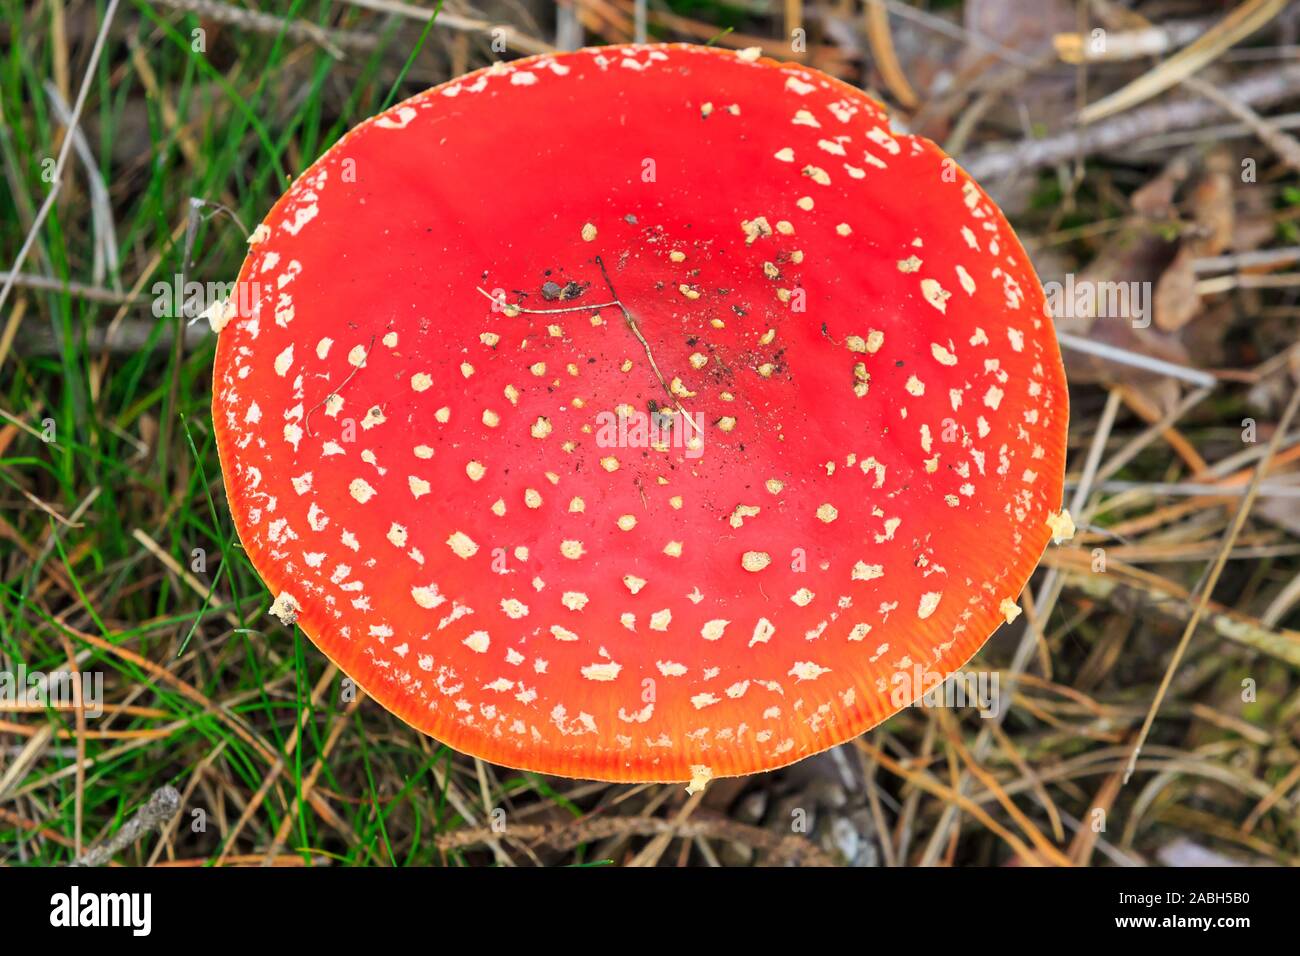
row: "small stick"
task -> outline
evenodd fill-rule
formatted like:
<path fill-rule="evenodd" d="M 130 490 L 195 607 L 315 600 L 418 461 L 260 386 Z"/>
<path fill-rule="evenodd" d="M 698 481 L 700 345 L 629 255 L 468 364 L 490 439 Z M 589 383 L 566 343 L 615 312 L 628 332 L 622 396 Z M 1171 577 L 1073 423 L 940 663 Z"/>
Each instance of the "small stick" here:
<path fill-rule="evenodd" d="M 495 304 L 500 304 L 503 314 L 512 311 L 520 313 L 544 315 L 551 314 L 564 314 L 585 311 L 598 311 L 599 309 L 619 305 L 617 300 L 609 302 L 551 309 L 533 309 L 509 303 L 504 303 L 480 287 L 475 289 Z"/>
<path fill-rule="evenodd" d="M 1113 346 L 1106 343 L 1085 338 L 1068 333 L 1058 332 L 1057 338 L 1061 346 L 1121 364 L 1139 368 L 1161 375 L 1179 379 L 1204 388 L 1213 388 L 1218 380 L 1211 374 Z"/>
<path fill-rule="evenodd" d="M 309 424 L 311 414 L 327 402 L 330 398 L 339 394 L 350 382 L 357 373 L 365 364 L 374 349 L 375 337 L 373 333 L 360 364 L 355 366 L 337 389 L 333 389 L 307 411 L 304 417 L 304 430 L 309 437 L 314 437 Z"/>
<path fill-rule="evenodd" d="M 62 145 L 57 156 L 48 192 L 31 225 L 5 280 L 0 285 L 0 310 L 4 306 L 15 284 L 16 277 L 21 274 L 23 265 L 45 221 L 53 207 L 63 183 L 63 172 L 74 141 L 73 132 L 79 123 L 88 94 L 96 75 L 96 69 L 120 0 L 109 0 L 94 43 Z"/>
<path fill-rule="evenodd" d="M 698 431 L 698 428 L 672 391 L 665 377 L 659 369 L 651 351 L 650 345 L 640 330 L 635 318 L 618 297 L 601 256 L 594 257 L 611 294 L 615 297 L 615 303 L 623 314 L 626 323 L 642 346 L 653 371 L 675 407 L 681 412 L 684 420 Z"/>
<path fill-rule="evenodd" d="M 105 843 L 91 849 L 68 865 L 75 867 L 96 867 L 108 863 L 113 856 L 174 816 L 179 812 L 181 803 L 178 791 L 170 786 L 164 786 L 155 791 L 145 805 Z"/>
<path fill-rule="evenodd" d="M 691 427 L 699 431 L 698 427 L 673 393 L 666 379 L 658 367 L 649 345 L 628 308 L 620 301 L 600 255 L 595 258 L 613 300 L 608 302 L 550 309 L 530 309 L 516 304 L 504 303 L 479 286 L 475 289 L 495 304 L 500 306 L 504 313 L 543 315 L 563 314 L 577 312 L 596 312 L 603 308 L 616 307 L 620 310 L 627 325 L 642 346 L 652 369 L 672 403 Z"/>
<path fill-rule="evenodd" d="M 1141 138 L 1178 132 L 1202 126 L 1211 121 L 1223 118 L 1227 111 L 1217 103 L 1194 96 L 1149 104 L 1089 126 L 1072 126 L 1042 139 L 1023 139 L 1015 143 L 990 146 L 960 157 L 961 164 L 971 177 L 982 180 L 1031 171 L 1082 155 L 1087 157 L 1104 151 L 1126 149 Z M 1300 75 L 1300 64 L 1291 63 L 1253 72 L 1223 87 L 1224 94 L 1257 109 L 1272 105 L 1292 94 Z"/>

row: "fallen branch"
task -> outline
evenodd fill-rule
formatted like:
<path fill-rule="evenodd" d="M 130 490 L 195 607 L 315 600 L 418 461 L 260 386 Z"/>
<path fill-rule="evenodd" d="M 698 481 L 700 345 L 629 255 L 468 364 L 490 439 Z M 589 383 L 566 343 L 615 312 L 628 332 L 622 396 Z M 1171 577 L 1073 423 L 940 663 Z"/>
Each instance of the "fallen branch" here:
<path fill-rule="evenodd" d="M 75 867 L 96 867 L 108 863 L 112 857 L 173 817 L 180 810 L 180 796 L 177 790 L 170 786 L 164 786 L 155 791 L 144 806 L 106 842 L 89 850 L 68 865 Z"/>
<path fill-rule="evenodd" d="M 1181 98 L 1136 109 L 1106 121 L 1069 129 L 1043 139 L 1024 140 L 1015 144 L 990 147 L 962 157 L 961 165 L 974 179 L 983 180 L 1040 168 L 1126 146 L 1144 137 L 1194 128 L 1223 117 L 1229 113 L 1224 107 L 1197 96 Z M 1300 87 L 1300 64 L 1291 64 L 1280 68 L 1255 72 L 1236 82 L 1222 87 L 1222 93 L 1238 103 L 1253 107 L 1267 106 L 1294 95 Z"/>

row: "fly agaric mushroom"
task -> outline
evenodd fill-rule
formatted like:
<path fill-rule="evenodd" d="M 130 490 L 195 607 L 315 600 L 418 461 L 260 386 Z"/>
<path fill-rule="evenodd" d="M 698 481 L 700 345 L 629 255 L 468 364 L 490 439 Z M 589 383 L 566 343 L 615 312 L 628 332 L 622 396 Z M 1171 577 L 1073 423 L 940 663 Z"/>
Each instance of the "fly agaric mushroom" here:
<path fill-rule="evenodd" d="M 378 702 L 410 724 L 460 750 L 502 764 L 572 777 L 693 782 L 779 767 L 856 736 L 921 695 L 914 674 L 936 681 L 963 665 L 1005 619 L 1052 534 L 1059 533 L 1068 404 L 1063 369 L 1040 283 L 1008 223 L 982 190 L 930 141 L 892 131 L 883 108 L 858 90 L 804 67 L 691 45 L 591 49 L 499 64 L 413 97 L 355 128 L 302 175 L 255 231 L 232 304 L 223 312 L 215 366 L 214 423 L 232 516 L 251 561 L 276 596 L 272 611 L 298 626 Z"/>

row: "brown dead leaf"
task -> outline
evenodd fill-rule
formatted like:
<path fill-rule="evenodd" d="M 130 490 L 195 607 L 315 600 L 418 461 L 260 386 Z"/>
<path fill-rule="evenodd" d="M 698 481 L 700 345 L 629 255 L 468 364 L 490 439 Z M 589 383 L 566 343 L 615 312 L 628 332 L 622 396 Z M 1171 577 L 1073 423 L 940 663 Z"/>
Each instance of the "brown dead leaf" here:
<path fill-rule="evenodd" d="M 1131 205 L 1135 212 L 1152 219 L 1166 219 L 1172 217 L 1175 196 L 1179 188 L 1191 173 L 1191 160 L 1185 155 L 1180 155 L 1171 160 L 1153 179 L 1134 191 L 1130 199 Z"/>
<path fill-rule="evenodd" d="M 1197 257 L 1192 242 L 1182 244 L 1174 258 L 1157 281 L 1154 292 L 1154 322 L 1159 329 L 1170 332 L 1179 330 L 1199 313 L 1202 301 L 1196 291 L 1196 275 L 1193 263 Z"/>
<path fill-rule="evenodd" d="M 1207 157 L 1205 173 L 1199 178 L 1189 197 L 1192 215 L 1199 228 L 1199 236 L 1192 244 L 1197 257 L 1218 255 L 1231 248 L 1235 229 L 1234 181 L 1230 173 L 1232 166 L 1231 156 L 1224 150 L 1217 149 Z"/>

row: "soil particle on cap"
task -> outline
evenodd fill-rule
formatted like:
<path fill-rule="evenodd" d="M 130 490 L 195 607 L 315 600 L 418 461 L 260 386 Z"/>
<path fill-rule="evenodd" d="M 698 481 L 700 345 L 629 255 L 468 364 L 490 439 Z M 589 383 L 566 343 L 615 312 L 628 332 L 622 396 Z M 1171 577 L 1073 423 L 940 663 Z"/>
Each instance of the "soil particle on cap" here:
<path fill-rule="evenodd" d="M 661 430 L 666 430 L 672 428 L 675 422 L 675 411 L 671 410 L 665 411 L 656 399 L 651 398 L 647 400 L 647 408 L 655 427 Z"/>
<path fill-rule="evenodd" d="M 586 292 L 590 284 L 571 280 L 562 285 L 552 280 L 548 280 L 541 286 L 541 295 L 548 301 L 569 301 L 580 297 Z"/>

